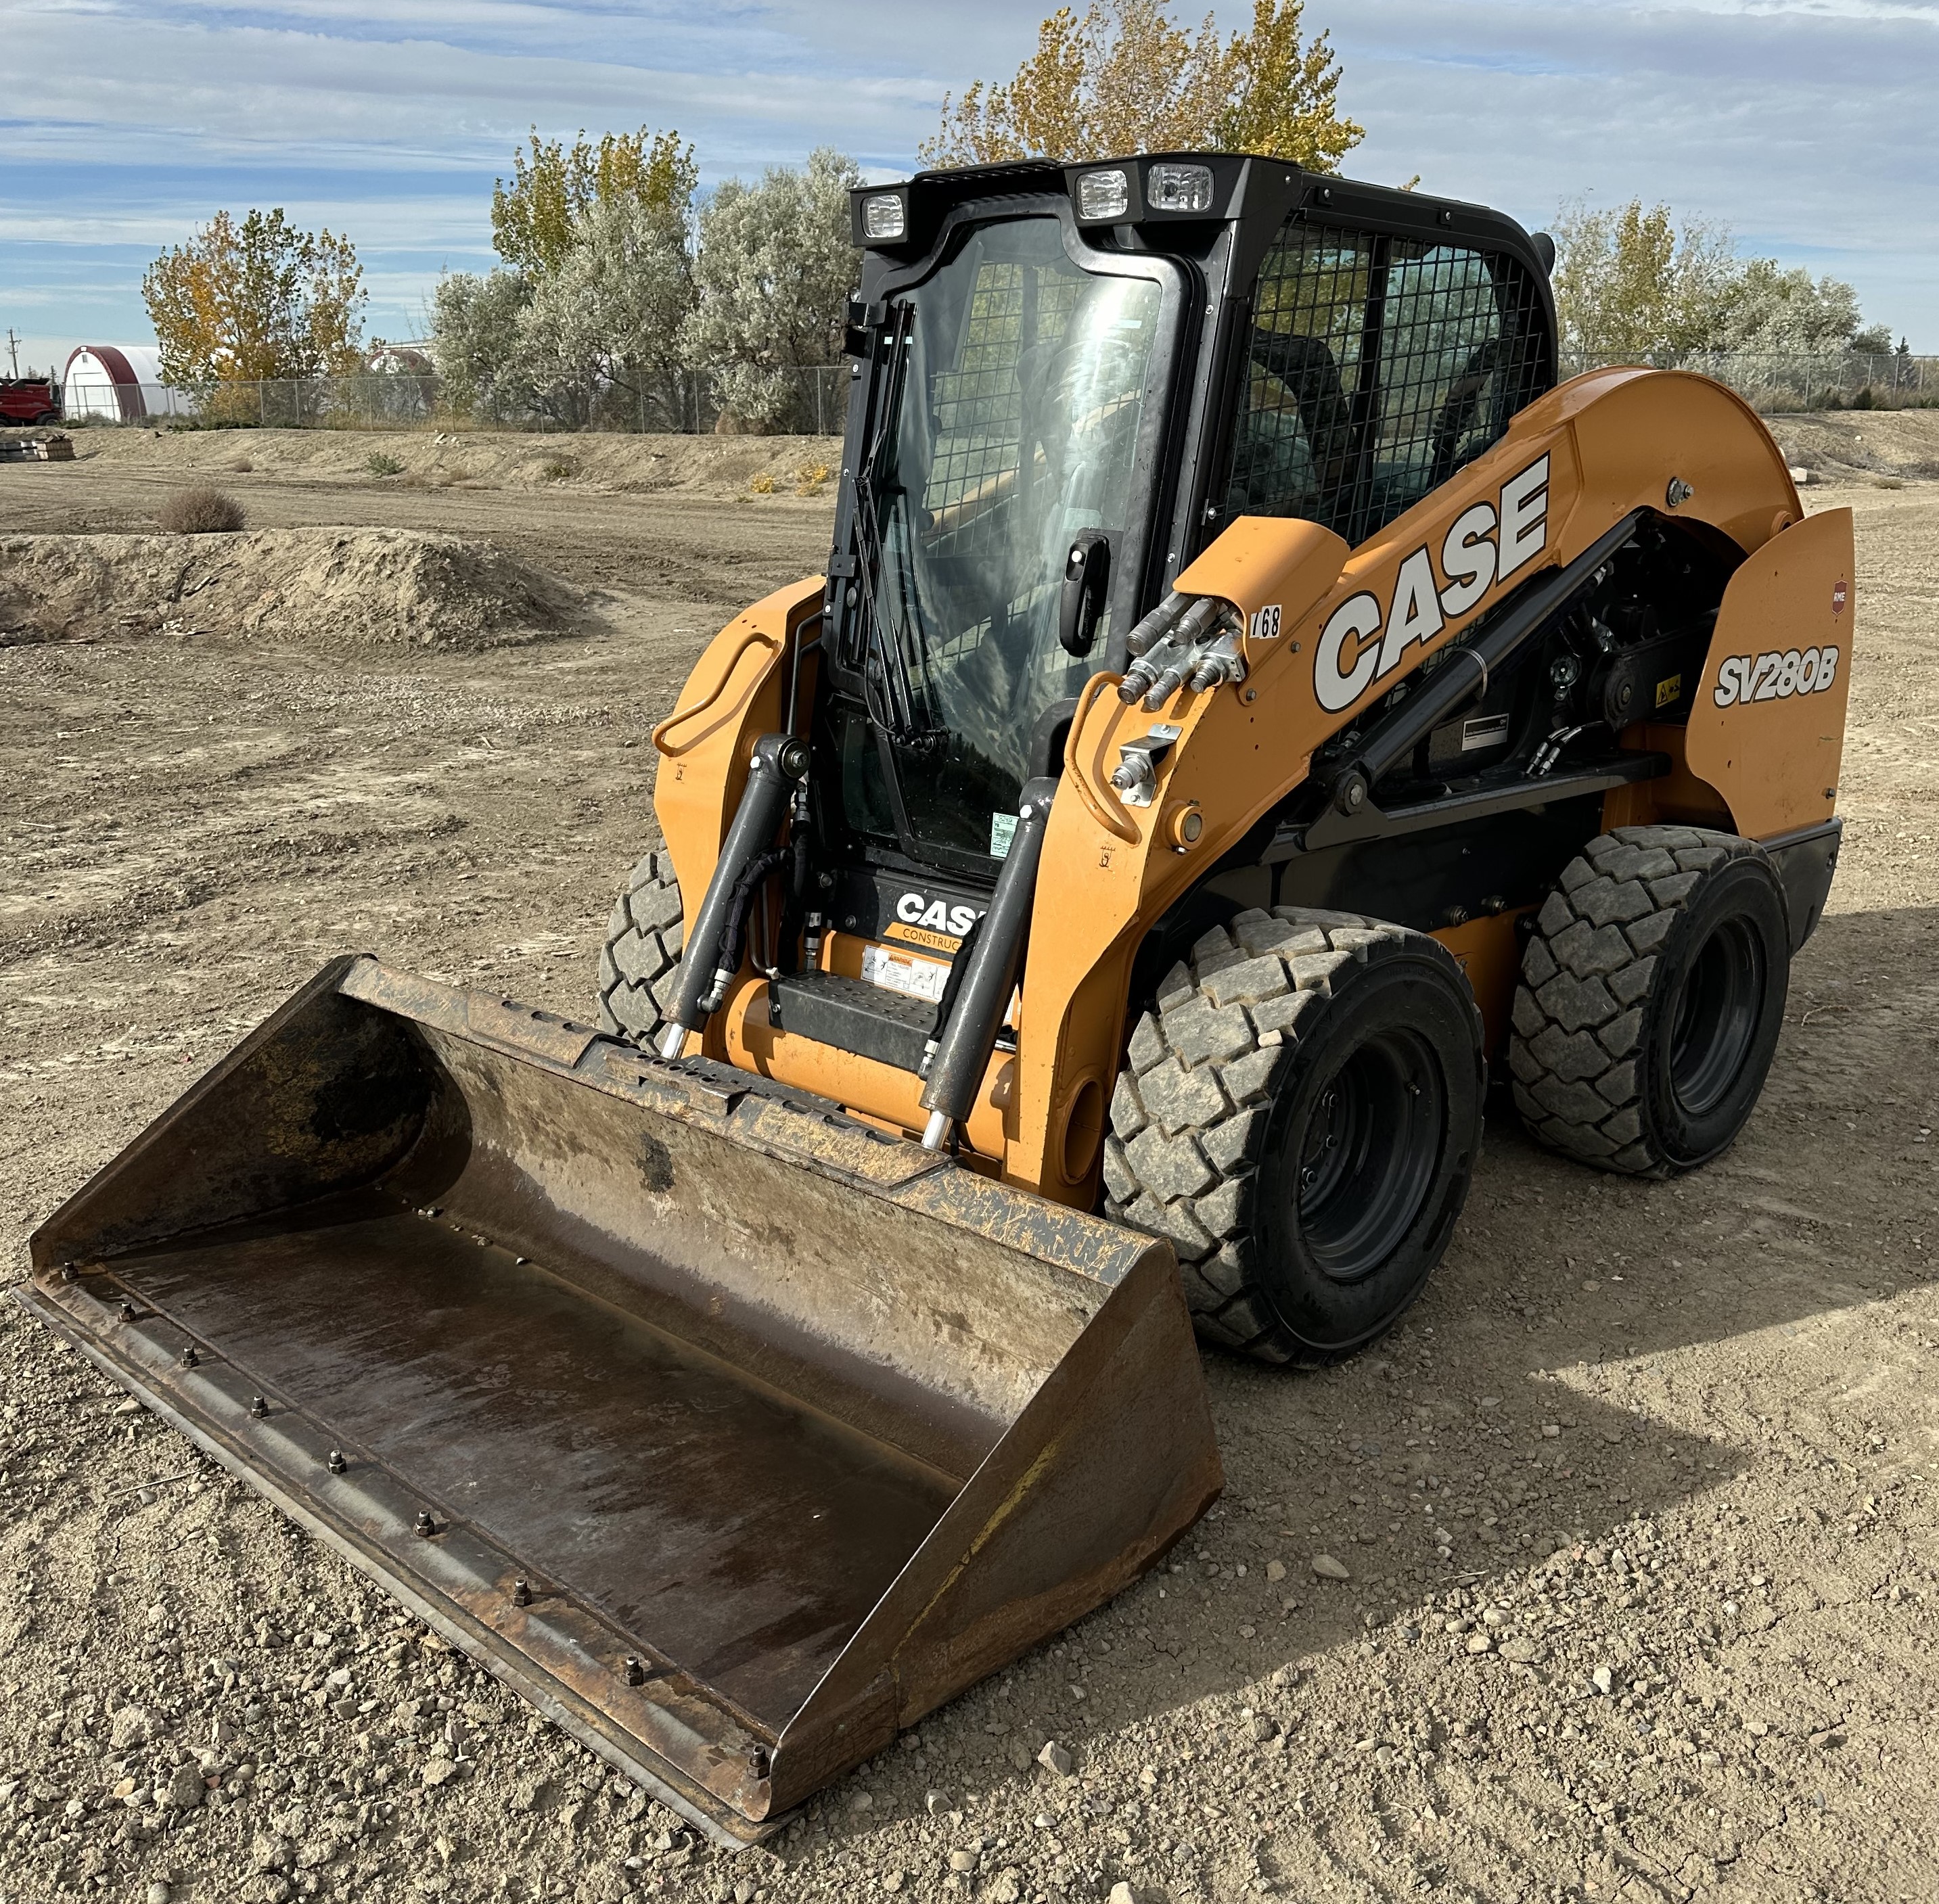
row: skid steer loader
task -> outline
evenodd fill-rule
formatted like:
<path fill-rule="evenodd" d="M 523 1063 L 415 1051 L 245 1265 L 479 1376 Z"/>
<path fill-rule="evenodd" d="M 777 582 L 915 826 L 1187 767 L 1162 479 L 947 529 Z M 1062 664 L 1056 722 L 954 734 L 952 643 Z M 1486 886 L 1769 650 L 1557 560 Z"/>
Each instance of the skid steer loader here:
<path fill-rule="evenodd" d="M 829 572 L 751 607 L 713 641 L 656 733 L 660 849 L 634 870 L 601 963 L 599 1030 L 346 957 L 294 999 L 36 1233 L 28 1306 L 608 1758 L 724 1837 L 748 1839 L 942 1702 L 1118 1591 L 1175 1542 L 1221 1484 L 1192 1333 L 1279 1364 L 1338 1358 L 1391 1325 L 1443 1254 L 1474 1170 L 1491 1074 L 1541 1142 L 1605 1169 L 1648 1176 L 1700 1166 L 1742 1129 L 1770 1066 L 1794 954 L 1828 894 L 1853 614 L 1849 515 L 1804 516 L 1781 454 L 1743 402 L 1694 375 L 1612 369 L 1558 383 L 1549 242 L 1481 208 L 1313 175 L 1263 158 L 1190 154 L 940 172 L 857 193 L 845 460 Z"/>

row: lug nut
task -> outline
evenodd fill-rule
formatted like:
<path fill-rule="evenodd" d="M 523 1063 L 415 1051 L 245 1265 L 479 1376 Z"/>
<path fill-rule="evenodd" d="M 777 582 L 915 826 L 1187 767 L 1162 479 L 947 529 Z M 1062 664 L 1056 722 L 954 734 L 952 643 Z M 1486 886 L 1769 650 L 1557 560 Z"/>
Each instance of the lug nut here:
<path fill-rule="evenodd" d="M 420 1510 L 416 1519 L 415 1530 L 419 1535 L 428 1537 L 435 1534 L 438 1531 L 437 1524 L 432 1515 L 428 1510 Z"/>
<path fill-rule="evenodd" d="M 269 1405 L 265 1397 L 257 1395 L 252 1397 L 249 1409 L 250 1416 L 257 1419 L 266 1419 L 269 1412 Z"/>
<path fill-rule="evenodd" d="M 531 1601 L 531 1594 L 528 1583 L 522 1579 L 515 1580 L 511 1595 L 513 1604 L 521 1607 L 528 1607 Z"/>
<path fill-rule="evenodd" d="M 644 1684 L 646 1677 L 642 1662 L 638 1657 L 629 1656 L 624 1663 L 624 1679 L 628 1686 L 637 1687 Z"/>
<path fill-rule="evenodd" d="M 199 1365 L 199 1358 L 196 1348 L 192 1344 L 184 1348 L 180 1356 L 181 1365 L 186 1368 L 192 1368 Z"/>
<path fill-rule="evenodd" d="M 330 1473 L 340 1474 L 346 1471 L 347 1462 L 341 1451 L 332 1448 L 327 1458 L 326 1466 Z"/>

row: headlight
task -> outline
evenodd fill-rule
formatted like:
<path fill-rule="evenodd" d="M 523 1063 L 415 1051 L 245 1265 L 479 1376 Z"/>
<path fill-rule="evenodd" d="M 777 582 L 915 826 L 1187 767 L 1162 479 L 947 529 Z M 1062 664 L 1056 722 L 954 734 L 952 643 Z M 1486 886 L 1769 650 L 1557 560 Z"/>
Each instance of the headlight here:
<path fill-rule="evenodd" d="M 1147 199 L 1150 209 L 1161 211 L 1189 214 L 1208 211 L 1213 202 L 1213 180 L 1211 169 L 1203 165 L 1163 163 L 1151 166 L 1146 180 Z"/>
<path fill-rule="evenodd" d="M 1088 221 L 1122 218 L 1128 210 L 1130 196 L 1128 176 L 1124 170 L 1115 168 L 1083 174 L 1078 183 L 1079 215 Z"/>
<path fill-rule="evenodd" d="M 867 239 L 879 242 L 899 240 L 906 235 L 906 211 L 904 199 L 899 193 L 886 193 L 866 197 L 863 204 L 863 229 Z"/>

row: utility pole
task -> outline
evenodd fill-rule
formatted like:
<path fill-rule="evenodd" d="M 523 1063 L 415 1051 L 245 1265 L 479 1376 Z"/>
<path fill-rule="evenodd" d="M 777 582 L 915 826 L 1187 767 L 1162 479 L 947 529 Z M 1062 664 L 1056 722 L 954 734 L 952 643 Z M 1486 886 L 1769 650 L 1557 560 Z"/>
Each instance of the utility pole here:
<path fill-rule="evenodd" d="M 17 336 L 11 325 L 7 333 L 11 368 L 11 375 L 17 379 L 19 373 L 18 369 Z"/>

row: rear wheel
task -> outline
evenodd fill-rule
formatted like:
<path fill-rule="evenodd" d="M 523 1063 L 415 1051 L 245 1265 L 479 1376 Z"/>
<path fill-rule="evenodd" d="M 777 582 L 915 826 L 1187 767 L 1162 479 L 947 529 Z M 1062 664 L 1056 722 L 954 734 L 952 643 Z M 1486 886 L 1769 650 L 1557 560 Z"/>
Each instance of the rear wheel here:
<path fill-rule="evenodd" d="M 627 889 L 613 908 L 598 965 L 599 1022 L 602 1030 L 647 1045 L 664 1023 L 664 1008 L 671 1002 L 683 938 L 683 904 L 670 856 L 662 850 L 649 853 L 634 867 Z"/>
<path fill-rule="evenodd" d="M 1266 1361 L 1325 1363 L 1350 1352 L 1383 1332 L 1416 1297 L 1444 1250 L 1466 1196 L 1479 1147 L 1484 1087 L 1481 1020 L 1466 981 L 1445 950 L 1422 933 L 1350 915 L 1283 908 L 1246 913 L 1198 941 L 1136 1027 L 1113 1100 L 1104 1168 L 1108 1215 L 1172 1240 L 1199 1332 Z"/>
<path fill-rule="evenodd" d="M 1734 1141 L 1755 1106 L 1773 1057 L 1787 993 L 1790 944 L 1782 886 L 1763 849 L 1740 837 L 1690 827 L 1633 827 L 1590 841 L 1542 908 L 1524 959 L 1509 1054 L 1516 1102 L 1533 1133 L 1550 1146 L 1613 1172 L 1658 1176 L 1693 1168 L 1714 1157 Z"/>

